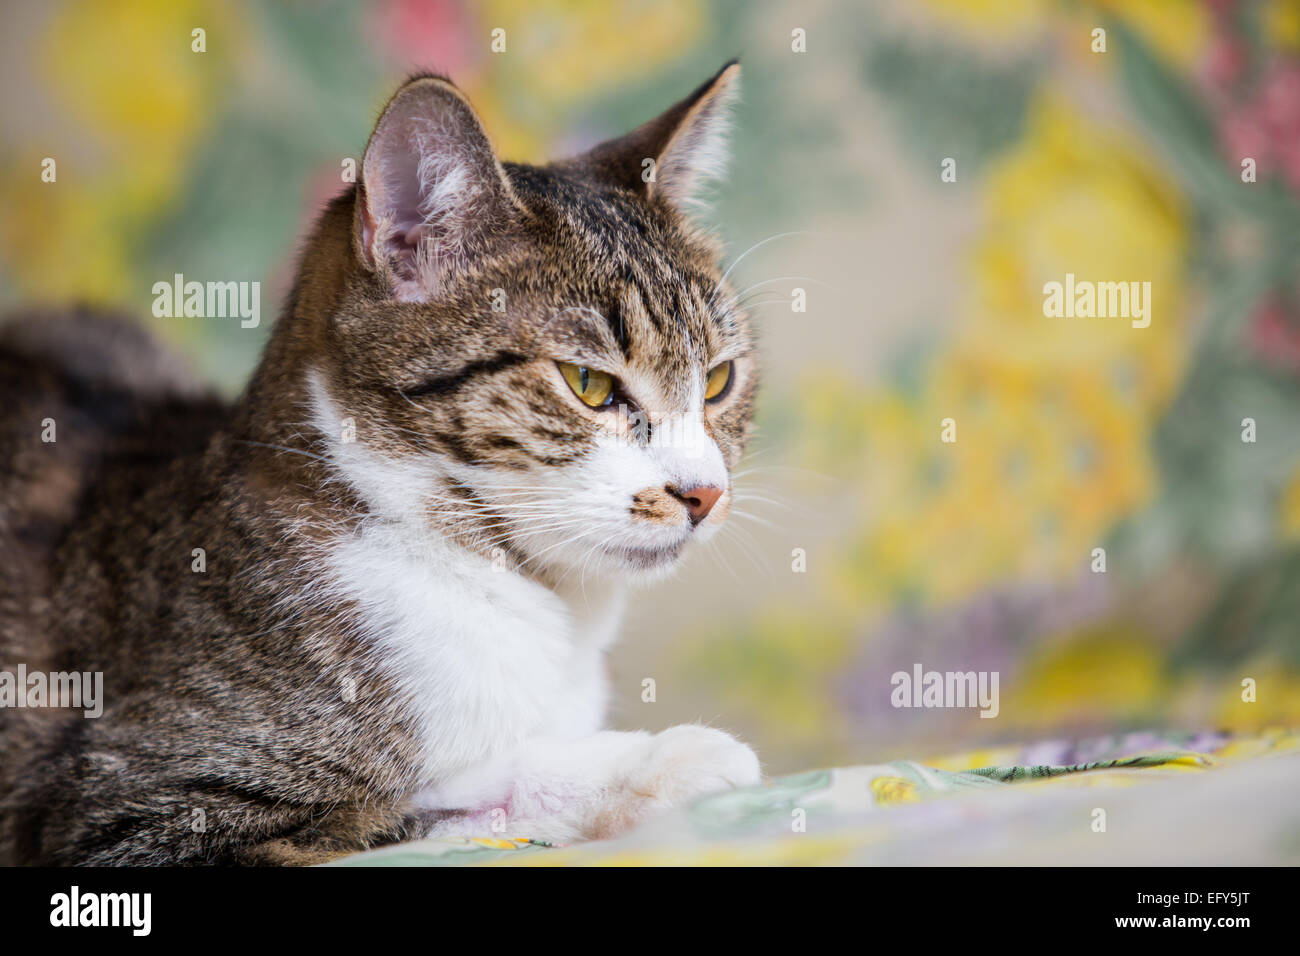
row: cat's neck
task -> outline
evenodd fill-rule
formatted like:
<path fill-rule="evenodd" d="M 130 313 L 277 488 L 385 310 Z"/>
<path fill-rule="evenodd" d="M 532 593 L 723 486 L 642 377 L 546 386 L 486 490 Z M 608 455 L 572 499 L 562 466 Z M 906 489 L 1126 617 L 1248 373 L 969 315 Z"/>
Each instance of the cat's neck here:
<path fill-rule="evenodd" d="M 309 404 L 309 375 L 330 345 L 326 323 L 335 312 L 346 289 L 359 272 L 351 237 L 355 198 L 351 190 L 332 201 L 316 223 L 303 248 L 293 284 L 258 365 L 232 411 L 230 431 L 237 437 L 279 444 L 300 434 L 304 413 Z"/>

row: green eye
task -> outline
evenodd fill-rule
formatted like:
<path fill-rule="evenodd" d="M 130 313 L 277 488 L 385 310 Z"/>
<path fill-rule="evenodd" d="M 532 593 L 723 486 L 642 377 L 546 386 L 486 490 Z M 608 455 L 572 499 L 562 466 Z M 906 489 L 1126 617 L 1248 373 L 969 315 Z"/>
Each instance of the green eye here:
<path fill-rule="evenodd" d="M 595 408 L 607 405 L 611 400 L 614 382 L 613 378 L 607 373 L 568 363 L 557 363 L 564 378 L 574 392 L 586 405 Z"/>
<path fill-rule="evenodd" d="M 706 381 L 705 400 L 712 400 L 720 396 L 726 389 L 730 381 L 732 370 L 732 362 L 728 361 L 720 364 L 710 371 Z"/>

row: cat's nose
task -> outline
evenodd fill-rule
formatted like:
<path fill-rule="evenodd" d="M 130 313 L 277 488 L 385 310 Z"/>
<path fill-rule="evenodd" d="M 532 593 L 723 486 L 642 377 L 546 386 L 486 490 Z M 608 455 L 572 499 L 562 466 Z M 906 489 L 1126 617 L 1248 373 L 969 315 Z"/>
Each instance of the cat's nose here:
<path fill-rule="evenodd" d="M 696 526 L 705 519 L 724 491 L 718 487 L 705 485 L 682 489 L 671 486 L 667 486 L 665 490 L 679 500 L 686 506 L 691 523 Z"/>

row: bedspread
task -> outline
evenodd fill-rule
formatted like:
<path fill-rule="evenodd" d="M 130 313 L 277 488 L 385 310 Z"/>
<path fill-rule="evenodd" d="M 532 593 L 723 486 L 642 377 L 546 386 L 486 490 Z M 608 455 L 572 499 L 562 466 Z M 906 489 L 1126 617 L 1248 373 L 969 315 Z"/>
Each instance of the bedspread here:
<path fill-rule="evenodd" d="M 353 855 L 333 865 L 843 865 L 868 864 L 1155 865 L 1294 864 L 1300 861 L 1300 735 L 1283 729 L 1248 736 L 1135 734 L 1078 742 L 1048 742 L 927 759 L 824 769 L 770 779 L 762 785 L 712 796 L 653 820 L 618 839 L 563 847 L 539 843 L 520 833 L 490 838 L 424 840 Z"/>

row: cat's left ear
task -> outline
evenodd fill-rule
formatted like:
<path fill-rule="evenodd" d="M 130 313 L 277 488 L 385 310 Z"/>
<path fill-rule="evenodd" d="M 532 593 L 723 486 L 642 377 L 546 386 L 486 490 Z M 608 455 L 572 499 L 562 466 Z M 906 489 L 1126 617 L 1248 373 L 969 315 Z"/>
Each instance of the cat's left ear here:
<path fill-rule="evenodd" d="M 660 197 L 683 214 L 702 208 L 708 185 L 725 175 L 729 155 L 730 111 L 739 93 L 740 63 L 734 59 L 690 95 L 659 116 L 622 137 L 602 143 L 573 160 L 596 176 L 651 198 Z"/>

